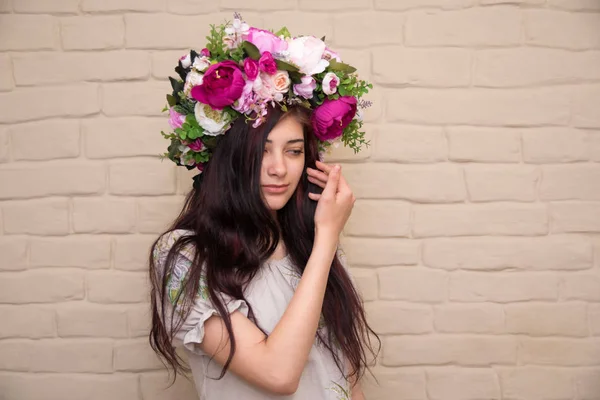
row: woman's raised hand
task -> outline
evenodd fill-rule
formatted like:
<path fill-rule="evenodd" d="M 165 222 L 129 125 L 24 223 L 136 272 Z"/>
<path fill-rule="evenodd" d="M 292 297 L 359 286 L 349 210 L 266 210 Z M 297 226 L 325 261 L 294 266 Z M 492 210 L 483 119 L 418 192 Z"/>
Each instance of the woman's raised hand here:
<path fill-rule="evenodd" d="M 322 194 L 310 193 L 307 195 L 313 200 L 318 201 L 314 219 L 316 230 L 323 233 L 334 235 L 336 239 L 342 231 L 351 213 L 355 201 L 355 197 L 345 179 L 341 173 L 341 168 L 339 165 L 333 166 L 317 161 L 316 165 L 318 169 L 307 168 L 308 180 L 319 187 L 324 188 Z"/>

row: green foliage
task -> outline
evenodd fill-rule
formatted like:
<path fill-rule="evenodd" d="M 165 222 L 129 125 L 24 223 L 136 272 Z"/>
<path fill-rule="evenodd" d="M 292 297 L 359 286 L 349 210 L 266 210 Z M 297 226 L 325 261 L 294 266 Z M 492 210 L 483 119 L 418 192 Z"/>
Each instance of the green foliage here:
<path fill-rule="evenodd" d="M 254 60 L 259 60 L 260 58 L 260 52 L 258 48 L 252 43 L 247 41 L 242 42 L 242 46 L 244 50 L 248 56 L 249 57 Z"/>
<path fill-rule="evenodd" d="M 230 23 L 226 23 L 219 26 L 218 27 L 213 24 L 210 25 L 211 28 L 210 33 L 206 38 L 208 41 L 206 48 L 211 52 L 211 58 L 215 59 L 218 61 L 222 61 L 228 58 L 227 55 L 227 48 L 224 42 L 224 39 L 226 35 L 225 31 L 226 27 Z"/>

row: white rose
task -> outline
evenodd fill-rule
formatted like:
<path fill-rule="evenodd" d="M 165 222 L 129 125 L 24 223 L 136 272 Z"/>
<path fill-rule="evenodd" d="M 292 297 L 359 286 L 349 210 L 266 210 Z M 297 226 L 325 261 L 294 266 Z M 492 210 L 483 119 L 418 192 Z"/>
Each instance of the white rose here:
<path fill-rule="evenodd" d="M 204 72 L 211 64 L 211 63 L 208 57 L 204 56 L 198 56 L 200 57 L 196 57 L 192 65 L 194 69 L 198 71 L 199 72 Z"/>
<path fill-rule="evenodd" d="M 222 134 L 229 128 L 230 118 L 228 114 L 222 111 L 212 109 L 209 105 L 198 102 L 195 106 L 194 111 L 196 119 L 199 124 L 204 130 L 206 135 L 215 136 Z"/>
<path fill-rule="evenodd" d="M 253 84 L 254 92 L 262 99 L 281 101 L 283 100 L 283 94 L 288 92 L 291 82 L 287 71 L 279 71 L 274 75 L 272 76 L 266 73 L 261 72 Z"/>
<path fill-rule="evenodd" d="M 187 74 L 186 79 L 186 81 L 184 85 L 184 92 L 189 98 L 191 90 L 194 86 L 202 85 L 203 81 L 203 74 L 200 73 L 194 70 L 192 70 Z"/>
<path fill-rule="evenodd" d="M 275 92 L 280 93 L 287 93 L 289 89 L 291 81 L 290 80 L 289 75 L 287 71 L 279 71 L 271 77 L 273 85 Z"/>
<path fill-rule="evenodd" d="M 182 62 L 182 67 L 186 69 L 190 67 L 191 65 L 191 58 L 190 53 L 187 53 L 186 55 L 180 58 L 181 64 Z"/>
<path fill-rule="evenodd" d="M 315 37 L 307 36 L 292 39 L 288 44 L 289 59 L 291 62 L 299 67 L 301 73 L 308 75 L 314 75 L 323 72 L 330 62 L 322 58 L 326 48 L 325 42 Z"/>
<path fill-rule="evenodd" d="M 322 83 L 323 92 L 328 95 L 331 95 L 335 93 L 340 82 L 340 81 L 337 75 L 331 72 L 330 72 L 325 75 L 325 76 Z"/>

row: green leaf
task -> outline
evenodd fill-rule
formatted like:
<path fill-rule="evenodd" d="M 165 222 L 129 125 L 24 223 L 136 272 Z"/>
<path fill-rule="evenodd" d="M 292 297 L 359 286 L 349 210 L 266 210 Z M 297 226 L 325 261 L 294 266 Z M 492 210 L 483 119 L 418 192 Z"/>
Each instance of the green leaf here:
<path fill-rule="evenodd" d="M 330 71 L 337 71 L 346 73 L 350 74 L 356 71 L 356 68 L 353 67 L 348 64 L 336 61 L 335 59 L 331 59 L 329 62 L 329 67 L 328 67 Z"/>
<path fill-rule="evenodd" d="M 302 83 L 302 74 L 298 72 L 293 72 L 293 71 L 288 73 L 291 81 L 295 84 L 299 84 Z"/>
<path fill-rule="evenodd" d="M 277 69 L 284 71 L 295 72 L 299 72 L 299 68 L 298 67 L 280 60 L 275 60 L 277 67 Z"/>
<path fill-rule="evenodd" d="M 288 110 L 287 106 L 284 104 L 282 104 L 281 107 L 282 111 L 287 112 Z"/>
<path fill-rule="evenodd" d="M 291 35 L 287 28 L 287 27 L 283 26 L 280 30 L 275 33 L 276 37 L 277 35 L 278 37 L 283 35 L 286 38 L 291 38 Z"/>
<path fill-rule="evenodd" d="M 345 96 L 347 95 L 347 91 L 344 86 L 339 86 L 338 89 L 338 91 L 341 96 Z"/>
<path fill-rule="evenodd" d="M 258 48 L 253 44 L 251 42 L 245 41 L 241 44 L 248 56 L 254 60 L 259 60 L 260 58 L 260 52 Z"/>
<path fill-rule="evenodd" d="M 167 97 L 167 101 L 169 105 L 169 106 L 173 107 L 174 106 L 177 104 L 177 100 L 176 99 L 173 95 L 169 94 L 167 94 L 166 99 Z"/>

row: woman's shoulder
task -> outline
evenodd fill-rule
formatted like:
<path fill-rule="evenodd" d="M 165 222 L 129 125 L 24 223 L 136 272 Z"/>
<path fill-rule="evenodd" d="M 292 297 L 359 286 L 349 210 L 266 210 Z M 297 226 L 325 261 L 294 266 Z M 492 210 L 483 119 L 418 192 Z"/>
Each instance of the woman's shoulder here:
<path fill-rule="evenodd" d="M 178 239 L 182 237 L 194 235 L 194 231 L 183 229 L 177 229 L 165 233 L 161 235 L 157 242 L 155 249 L 155 254 L 164 254 L 168 253 Z M 194 248 L 192 243 L 187 244 L 180 249 L 179 253 L 189 259 L 193 259 L 194 253 Z"/>

